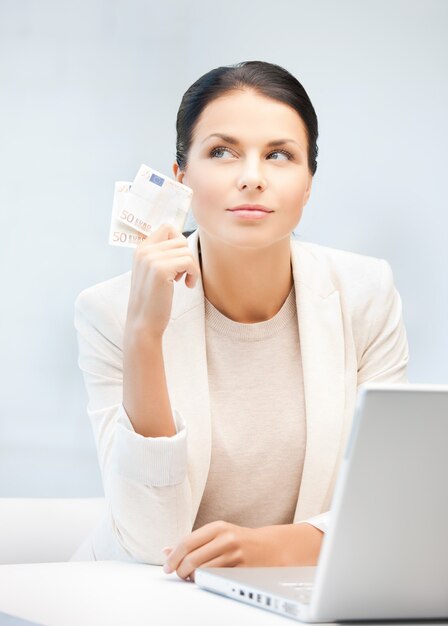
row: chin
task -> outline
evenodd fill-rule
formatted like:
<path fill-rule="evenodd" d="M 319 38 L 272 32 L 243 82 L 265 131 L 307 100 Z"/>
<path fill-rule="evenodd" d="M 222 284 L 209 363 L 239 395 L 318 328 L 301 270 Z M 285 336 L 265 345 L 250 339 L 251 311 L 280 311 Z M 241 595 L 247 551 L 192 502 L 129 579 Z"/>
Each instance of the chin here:
<path fill-rule="evenodd" d="M 267 229 L 249 226 L 249 227 L 244 226 L 237 231 L 234 229 L 219 232 L 209 231 L 199 227 L 199 234 L 204 231 L 204 235 L 217 243 L 238 249 L 257 250 L 268 247 L 282 240 L 290 238 L 293 229 L 280 232 L 278 230 L 274 232 L 270 229 Z"/>

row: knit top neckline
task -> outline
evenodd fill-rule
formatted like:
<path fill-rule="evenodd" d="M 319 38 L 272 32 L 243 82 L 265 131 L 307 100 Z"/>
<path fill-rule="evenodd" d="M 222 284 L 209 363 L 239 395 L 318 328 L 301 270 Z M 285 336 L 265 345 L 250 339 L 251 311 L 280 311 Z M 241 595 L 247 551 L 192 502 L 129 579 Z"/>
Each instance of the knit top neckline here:
<path fill-rule="evenodd" d="M 205 313 L 206 325 L 211 328 L 223 334 L 237 339 L 251 341 L 259 341 L 274 336 L 288 324 L 297 314 L 296 304 L 294 284 L 290 292 L 279 311 L 271 318 L 268 320 L 252 323 L 243 323 L 232 320 L 223 314 L 205 297 Z"/>

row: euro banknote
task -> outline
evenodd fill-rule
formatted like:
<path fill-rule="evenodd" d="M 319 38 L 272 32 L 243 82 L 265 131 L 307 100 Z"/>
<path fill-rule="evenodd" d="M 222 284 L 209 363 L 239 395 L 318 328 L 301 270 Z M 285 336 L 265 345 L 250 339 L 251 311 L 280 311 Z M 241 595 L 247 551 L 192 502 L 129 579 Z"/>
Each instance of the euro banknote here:
<path fill-rule="evenodd" d="M 133 182 L 121 181 L 115 183 L 114 196 L 109 236 L 109 244 L 128 247 L 135 247 L 163 223 L 170 223 L 182 233 L 191 202 L 193 193 L 189 187 L 172 179 L 142 163 Z"/>

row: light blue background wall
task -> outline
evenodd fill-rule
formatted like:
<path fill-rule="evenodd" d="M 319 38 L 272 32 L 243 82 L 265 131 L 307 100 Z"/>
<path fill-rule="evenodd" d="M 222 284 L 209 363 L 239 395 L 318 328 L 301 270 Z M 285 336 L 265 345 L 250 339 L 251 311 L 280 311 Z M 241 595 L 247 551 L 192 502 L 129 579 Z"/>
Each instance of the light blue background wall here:
<path fill-rule="evenodd" d="M 204 0 L 159 2 L 138 0 L 17 1 L 0 0 L 0 169 L 1 176 L 0 495 L 92 495 L 102 492 L 90 427 L 85 410 L 87 400 L 77 362 L 77 350 L 72 321 L 74 299 L 82 288 L 129 269 L 133 252 L 107 246 L 114 180 L 132 179 L 142 161 L 170 175 L 175 152 L 175 117 L 183 92 L 196 78 L 215 66 L 258 58 L 281 64 L 298 77 L 310 95 L 320 122 L 319 158 L 312 196 L 297 232 L 305 240 L 385 258 L 391 263 L 403 303 L 411 350 L 410 381 L 448 383 L 447 350 L 448 289 L 447 218 L 448 3 L 444 0 L 308 0 L 209 3 Z"/>

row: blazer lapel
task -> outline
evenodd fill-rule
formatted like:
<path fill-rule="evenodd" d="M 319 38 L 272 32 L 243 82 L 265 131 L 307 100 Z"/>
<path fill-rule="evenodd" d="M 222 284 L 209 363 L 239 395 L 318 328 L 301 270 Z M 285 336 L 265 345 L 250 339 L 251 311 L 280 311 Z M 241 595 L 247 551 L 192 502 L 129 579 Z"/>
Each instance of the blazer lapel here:
<path fill-rule="evenodd" d="M 342 434 L 345 396 L 344 385 L 345 375 L 343 326 L 339 294 L 328 277 L 325 267 L 321 266 L 309 248 L 293 240 L 291 247 L 291 257 L 295 287 L 305 395 L 307 441 L 301 485 L 294 520 L 298 522 L 321 512 L 329 506 L 330 490 L 336 467 Z"/>
<path fill-rule="evenodd" d="M 188 432 L 188 472 L 192 497 L 192 525 L 196 516 L 204 490 L 209 470 L 211 450 L 211 421 L 205 338 L 205 319 L 204 294 L 201 279 L 193 289 L 187 288 L 183 279 L 174 285 L 173 303 L 170 322 L 163 336 L 163 345 L 165 369 L 168 390 L 172 407 L 180 413 L 186 423 Z M 198 262 L 198 230 L 188 237 L 188 244 Z"/>

